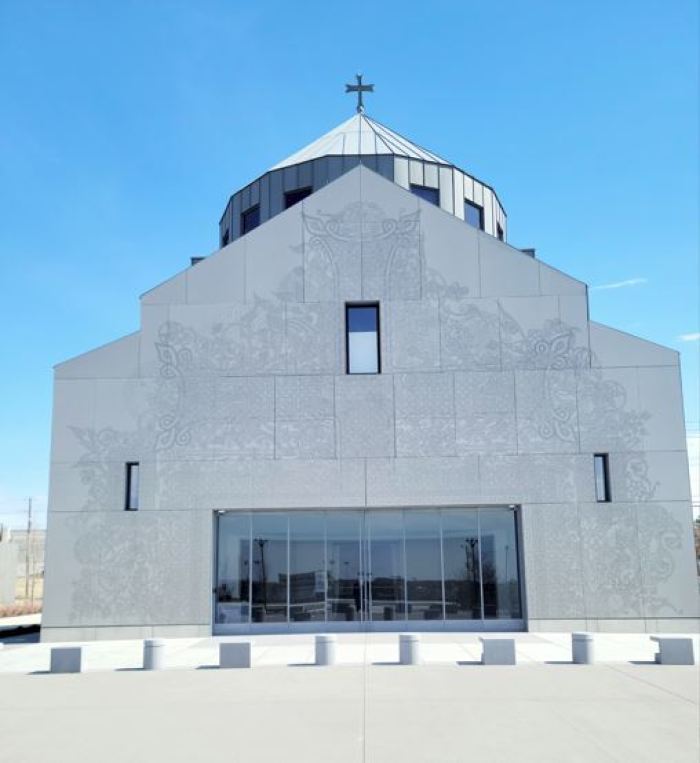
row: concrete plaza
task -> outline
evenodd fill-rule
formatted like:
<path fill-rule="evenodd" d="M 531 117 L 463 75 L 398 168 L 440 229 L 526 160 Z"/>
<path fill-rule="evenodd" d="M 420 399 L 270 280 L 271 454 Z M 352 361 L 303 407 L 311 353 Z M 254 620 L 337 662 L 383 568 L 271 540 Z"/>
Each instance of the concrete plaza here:
<path fill-rule="evenodd" d="M 596 634 L 598 666 L 571 665 L 568 634 L 516 634 L 519 666 L 486 667 L 475 664 L 481 651 L 476 634 L 423 634 L 424 666 L 397 666 L 396 634 L 339 635 L 337 668 L 313 667 L 313 636 L 262 636 L 255 638 L 253 670 L 216 670 L 217 639 L 180 639 L 167 642 L 167 671 L 140 671 L 141 641 L 95 642 L 85 645 L 85 673 L 78 675 L 46 675 L 51 644 L 6 644 L 0 653 L 0 761 L 190 761 L 207 757 L 238 761 L 408 761 L 444 763 L 470 761 L 698 761 L 698 668 L 653 665 L 653 644 L 643 634 Z"/>

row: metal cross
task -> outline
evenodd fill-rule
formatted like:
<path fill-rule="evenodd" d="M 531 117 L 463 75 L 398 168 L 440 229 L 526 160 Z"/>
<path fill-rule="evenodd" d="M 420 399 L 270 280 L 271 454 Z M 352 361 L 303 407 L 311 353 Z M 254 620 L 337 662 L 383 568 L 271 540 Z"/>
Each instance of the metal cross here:
<path fill-rule="evenodd" d="M 362 84 L 362 74 L 356 74 L 357 85 L 346 84 L 346 93 L 352 92 L 356 92 L 358 96 L 358 101 L 356 109 L 358 113 L 364 113 L 363 92 L 374 92 L 374 84 Z"/>

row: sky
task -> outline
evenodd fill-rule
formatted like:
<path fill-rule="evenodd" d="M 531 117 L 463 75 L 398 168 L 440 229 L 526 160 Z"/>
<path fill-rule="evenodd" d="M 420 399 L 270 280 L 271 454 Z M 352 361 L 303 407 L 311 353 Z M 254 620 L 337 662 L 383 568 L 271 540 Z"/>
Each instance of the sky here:
<path fill-rule="evenodd" d="M 553 2 L 353 2 L 237 2 L 0 0 L 0 318 L 5 328 L 0 387 L 0 523 L 21 524 L 27 496 L 33 496 L 40 523 L 46 506 L 53 364 L 138 329 L 138 296 L 217 247 L 219 219 L 230 194 L 354 113 L 354 99 L 343 88 L 361 70 L 376 92 L 366 97 L 368 114 L 493 186 L 508 212 L 508 241 L 518 247 L 536 247 L 538 258 L 589 284 L 592 319 L 680 350 L 691 459 L 699 459 L 698 321 L 698 13 L 696 0 Z"/>

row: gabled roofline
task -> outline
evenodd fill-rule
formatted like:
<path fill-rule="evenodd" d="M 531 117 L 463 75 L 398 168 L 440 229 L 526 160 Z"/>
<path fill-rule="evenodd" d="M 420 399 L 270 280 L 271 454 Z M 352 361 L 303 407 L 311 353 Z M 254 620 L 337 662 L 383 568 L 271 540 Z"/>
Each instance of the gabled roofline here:
<path fill-rule="evenodd" d="M 71 363 L 93 353 L 106 348 L 117 343 L 135 336 L 141 334 L 141 329 L 139 326 L 139 329 L 114 339 L 73 356 L 58 362 L 52 365 L 52 369 L 55 371 L 60 367 Z"/>
<path fill-rule="evenodd" d="M 613 326 L 589 319 L 589 323 L 615 332 L 626 336 L 655 346 L 659 348 L 673 353 L 680 358 L 681 352 L 673 347 L 666 345 L 660 343 L 618 328 Z"/>

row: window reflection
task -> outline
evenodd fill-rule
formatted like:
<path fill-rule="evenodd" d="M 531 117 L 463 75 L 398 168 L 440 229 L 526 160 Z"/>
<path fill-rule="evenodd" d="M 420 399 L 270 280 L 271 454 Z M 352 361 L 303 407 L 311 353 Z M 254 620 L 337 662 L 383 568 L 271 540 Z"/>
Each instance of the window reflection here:
<path fill-rule="evenodd" d="M 442 572 L 440 540 L 440 514 L 436 511 L 405 511 L 405 535 L 407 594 L 407 611 L 409 620 L 441 620 L 443 616 Z"/>
<path fill-rule="evenodd" d="M 347 370 L 348 374 L 372 374 L 379 373 L 380 368 L 379 347 L 379 308 L 377 304 L 369 305 L 346 305 L 346 332 Z"/>
<path fill-rule="evenodd" d="M 599 502 L 610 502 L 609 477 L 609 461 L 608 454 L 594 454 L 594 472 L 596 500 Z"/>
<path fill-rule="evenodd" d="M 327 609 L 329 621 L 355 621 L 361 619 L 361 602 L 362 598 L 360 570 L 361 513 L 329 512 L 327 516 L 327 558 L 328 562 L 327 575 Z"/>
<path fill-rule="evenodd" d="M 477 511 L 444 511 L 443 516 L 443 542 L 445 589 L 445 609 L 446 619 L 480 619 L 482 615 L 478 525 Z"/>
<path fill-rule="evenodd" d="M 250 516 L 246 514 L 229 513 L 219 517 L 218 529 L 217 576 L 215 618 L 217 623 L 249 623 Z"/>
<path fill-rule="evenodd" d="M 388 621 L 404 619 L 405 607 L 403 528 L 403 517 L 400 511 L 391 512 L 370 512 L 368 517 L 370 544 L 369 562 L 371 570 L 371 601 L 370 616 L 373 621 Z"/>
<path fill-rule="evenodd" d="M 287 516 L 282 514 L 252 514 L 252 619 L 253 623 L 268 622 L 287 622 Z"/>
<path fill-rule="evenodd" d="M 482 569 L 485 618 L 506 618 L 517 619 L 521 616 L 514 514 L 510 512 L 496 511 L 481 511 L 480 518 L 482 553 Z"/>
<path fill-rule="evenodd" d="M 219 516 L 214 616 L 217 624 L 336 622 L 447 621 L 522 618 L 515 511 L 503 509 L 432 509 L 366 511 L 229 512 Z"/>
<path fill-rule="evenodd" d="M 322 512 L 295 513 L 289 515 L 289 581 L 290 621 L 297 622 L 325 620 L 325 600 L 326 596 L 325 569 L 325 539 L 324 516 Z"/>
<path fill-rule="evenodd" d="M 465 221 L 472 226 L 483 230 L 484 226 L 484 216 L 483 207 L 467 200 L 464 201 L 464 213 Z"/>

